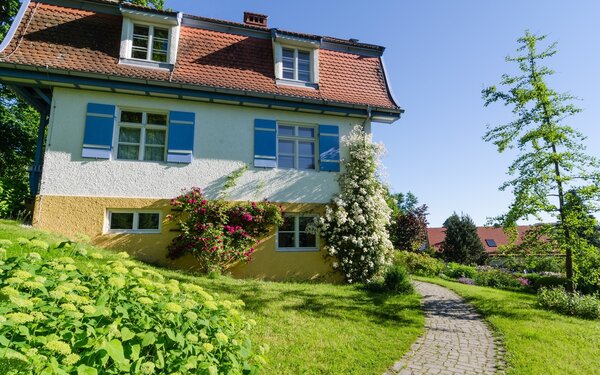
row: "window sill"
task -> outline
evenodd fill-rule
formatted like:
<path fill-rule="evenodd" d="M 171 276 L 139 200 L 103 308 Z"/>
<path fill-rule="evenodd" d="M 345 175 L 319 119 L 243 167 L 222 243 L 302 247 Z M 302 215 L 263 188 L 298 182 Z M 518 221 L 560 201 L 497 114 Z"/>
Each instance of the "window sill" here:
<path fill-rule="evenodd" d="M 276 79 L 276 84 L 279 85 L 286 86 L 290 86 L 302 88 L 317 89 L 319 88 L 319 85 L 316 83 L 300 81 L 287 79 Z"/>
<path fill-rule="evenodd" d="M 159 229 L 157 230 L 108 230 L 104 233 L 106 234 L 161 234 L 161 230 Z"/>
<path fill-rule="evenodd" d="M 277 248 L 276 251 L 279 252 L 320 252 L 320 249 L 316 248 Z"/>
<path fill-rule="evenodd" d="M 130 58 L 119 58 L 119 64 L 139 67 L 146 68 L 163 70 L 172 71 L 174 67 L 174 64 L 163 62 L 158 62 L 149 60 L 145 60 Z"/>

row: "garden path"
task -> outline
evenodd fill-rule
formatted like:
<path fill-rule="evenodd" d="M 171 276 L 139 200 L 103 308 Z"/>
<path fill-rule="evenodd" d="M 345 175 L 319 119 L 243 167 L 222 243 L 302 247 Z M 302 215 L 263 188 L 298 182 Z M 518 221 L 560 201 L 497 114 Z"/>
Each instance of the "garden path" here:
<path fill-rule="evenodd" d="M 448 289 L 437 285 L 423 282 L 415 282 L 416 289 L 423 296 L 422 305 L 426 315 L 425 332 L 413 345 L 410 351 L 399 361 L 392 366 L 384 375 L 451 374 L 493 374 L 497 372 L 498 364 L 497 356 L 498 350 L 493 336 L 479 314 L 456 294 Z"/>

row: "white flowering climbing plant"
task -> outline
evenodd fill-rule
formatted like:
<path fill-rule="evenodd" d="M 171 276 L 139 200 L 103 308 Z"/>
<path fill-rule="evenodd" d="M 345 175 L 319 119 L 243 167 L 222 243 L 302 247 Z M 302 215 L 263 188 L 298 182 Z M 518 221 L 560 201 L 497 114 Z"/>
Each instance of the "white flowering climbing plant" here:
<path fill-rule="evenodd" d="M 345 171 L 339 176 L 340 193 L 336 195 L 326 209 L 325 215 L 317 219 L 316 225 L 325 241 L 328 254 L 338 259 L 333 265 L 342 272 L 347 283 L 367 282 L 377 275 L 390 263 L 393 247 L 386 228 L 389 223 L 391 211 L 385 200 L 385 191 L 377 171 L 384 148 L 382 144 L 374 143 L 370 134 L 365 133 L 360 125 L 356 125 L 348 136 L 342 137 L 342 144 L 349 149 L 349 158 L 344 161 Z"/>

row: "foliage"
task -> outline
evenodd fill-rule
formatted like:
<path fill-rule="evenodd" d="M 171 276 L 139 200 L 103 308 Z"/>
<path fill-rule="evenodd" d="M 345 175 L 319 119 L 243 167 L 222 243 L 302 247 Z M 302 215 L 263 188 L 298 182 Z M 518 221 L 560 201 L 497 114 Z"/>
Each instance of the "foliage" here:
<path fill-rule="evenodd" d="M 270 230 L 274 226 L 282 225 L 283 221 L 281 210 L 277 205 L 267 202 L 228 202 L 221 200 L 207 200 L 200 188 L 194 187 L 189 191 L 173 199 L 170 205 L 181 210 L 179 215 L 168 217 L 179 224 L 181 232 L 168 247 L 168 256 L 173 259 L 180 257 L 186 254 L 191 254 L 198 260 L 203 271 L 207 273 L 215 270 L 219 271 L 227 268 L 239 261 L 250 261 L 258 243 Z"/>
<path fill-rule="evenodd" d="M 243 166 L 235 170 L 228 175 L 221 191 L 220 196 L 223 198 L 228 198 L 230 190 L 236 187 L 237 184 L 242 175 L 248 170 L 248 164 L 244 164 Z"/>
<path fill-rule="evenodd" d="M 575 250 L 574 258 L 575 264 L 574 280 L 577 290 L 586 293 L 593 293 L 600 292 L 600 249 L 597 248 L 588 244 L 583 244 Z"/>
<path fill-rule="evenodd" d="M 403 250 L 416 251 L 427 241 L 427 227 L 428 223 L 426 217 L 428 215 L 426 204 L 407 211 L 401 210 L 397 216 L 392 218 L 392 222 L 390 226 L 390 237 L 394 246 L 394 248 Z"/>
<path fill-rule="evenodd" d="M 400 265 L 391 265 L 386 271 L 385 276 L 384 274 L 383 289 L 386 291 L 395 293 L 404 294 L 412 293 L 414 290 L 409 278 L 408 273 L 405 268 Z"/>
<path fill-rule="evenodd" d="M 243 317 L 239 310 L 244 303 L 216 299 L 197 285 L 165 279 L 160 273 L 126 259 L 128 254 L 122 253 L 103 263 L 97 263 L 102 254 L 65 243 L 57 247 L 40 240 L 33 240 L 23 245 L 13 244 L 9 246 L 23 248 L 27 251 L 43 249 L 7 259 L 0 267 L 0 297 L 3 302 L 0 306 L 0 369 L 2 373 L 30 372 L 35 373 L 92 374 L 202 372 L 211 373 L 256 373 L 265 360 L 253 346 L 247 334 L 254 322 Z M 47 259 L 39 253 L 47 255 L 47 247 L 56 248 L 63 256 Z"/>
<path fill-rule="evenodd" d="M 446 263 L 446 267 L 443 273 L 448 277 L 457 279 L 462 277 L 473 279 L 477 273 L 477 269 L 473 266 L 465 265 L 453 262 Z"/>
<path fill-rule="evenodd" d="M 519 282 L 515 276 L 505 271 L 496 269 L 490 269 L 488 270 L 483 270 L 479 271 L 474 275 L 473 279 L 477 285 L 503 289 L 518 288 L 524 286 Z"/>
<path fill-rule="evenodd" d="M 427 254 L 404 251 L 394 251 L 394 264 L 401 265 L 411 274 L 422 276 L 429 276 L 431 277 L 439 275 L 445 268 L 445 263 Z"/>
<path fill-rule="evenodd" d="M 165 0 L 127 0 L 124 2 L 128 2 L 137 5 L 162 10 L 164 9 L 164 6 Z"/>
<path fill-rule="evenodd" d="M 495 266 L 518 272 L 557 272 L 555 273 L 564 272 L 564 261 L 562 257 L 554 256 L 506 256 L 502 257 L 494 257 L 490 262 Z"/>
<path fill-rule="evenodd" d="M 483 246 L 477 233 L 475 224 L 469 216 L 464 214 L 460 216 L 454 213 L 444 222 L 443 226 L 445 229 L 445 238 L 441 245 L 441 257 L 448 261 L 452 261 L 465 264 L 482 264 L 487 257 Z"/>
<path fill-rule="evenodd" d="M 555 288 L 551 289 L 543 288 L 538 293 L 538 304 L 544 308 L 558 312 L 562 314 L 575 316 L 588 319 L 596 319 L 600 318 L 600 300 L 598 297 L 589 295 L 583 295 L 578 292 L 568 292 L 562 288 Z"/>
<path fill-rule="evenodd" d="M 391 211 L 385 200 L 385 189 L 378 178 L 377 171 L 380 156 L 383 151 L 383 145 L 373 143 L 371 135 L 365 133 L 358 124 L 348 136 L 343 137 L 342 144 L 348 148 L 350 158 L 344 162 L 345 171 L 339 175 L 340 193 L 334 197 L 332 204 L 327 206 L 325 215 L 317 220 L 316 225 L 325 241 L 329 255 L 337 258 L 339 262 L 338 266 L 347 282 L 367 282 L 376 275 L 382 272 L 390 262 L 392 247 L 386 228 L 389 224 Z"/>
<path fill-rule="evenodd" d="M 557 219 L 554 239 L 558 241 L 566 255 L 566 270 L 568 279 L 573 280 L 572 254 L 579 240 L 576 229 L 581 224 L 577 215 L 572 214 L 573 207 L 569 203 L 568 191 L 577 196 L 588 213 L 596 208 L 600 195 L 600 177 L 598 160 L 584 153 L 583 135 L 564 123 L 567 118 L 580 112 L 572 103 L 574 96 L 554 91 L 546 83 L 546 78 L 554 73 L 551 69 L 540 65 L 541 61 L 556 55 L 556 42 L 539 52 L 536 45 L 545 39 L 526 31 L 524 36 L 518 39 L 520 46 L 517 50 L 521 55 L 514 57 L 507 57 L 507 61 L 517 63 L 520 73 L 514 76 L 504 74 L 500 83 L 506 91 L 490 86 L 482 91 L 486 106 L 498 101 L 512 107 L 517 119 L 505 124 L 489 128 L 483 139 L 496 144 L 499 153 L 516 146 L 521 153 L 509 168 L 509 175 L 516 177 L 504 183 L 500 189 L 512 188 L 514 200 L 506 214 L 499 218 L 504 226 L 514 226 L 517 220 L 531 216 L 540 218 L 540 213 L 547 213 Z"/>
<path fill-rule="evenodd" d="M 537 291 L 544 287 L 546 288 L 565 287 L 567 283 L 567 279 L 563 275 L 557 274 L 528 273 L 530 274 L 519 274 L 520 278 L 528 280 L 527 286 L 534 291 Z"/>

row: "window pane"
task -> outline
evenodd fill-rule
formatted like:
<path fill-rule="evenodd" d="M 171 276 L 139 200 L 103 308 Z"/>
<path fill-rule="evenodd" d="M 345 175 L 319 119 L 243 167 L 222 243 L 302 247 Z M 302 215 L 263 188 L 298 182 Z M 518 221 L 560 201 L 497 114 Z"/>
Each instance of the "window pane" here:
<path fill-rule="evenodd" d="M 165 39 L 155 38 L 153 41 L 153 49 L 156 53 L 156 51 L 161 52 L 166 52 L 168 49 L 168 41 Z"/>
<path fill-rule="evenodd" d="M 164 145 L 165 143 L 165 131 L 161 130 L 147 129 L 146 132 L 146 138 L 145 143 L 148 145 Z"/>
<path fill-rule="evenodd" d="M 298 74 L 298 79 L 299 81 L 308 82 L 310 81 L 310 76 L 309 72 L 299 71 Z"/>
<path fill-rule="evenodd" d="M 304 216 L 306 217 L 300 217 L 298 218 L 299 222 L 299 229 L 301 232 L 306 230 L 307 225 L 314 223 L 314 217 L 308 216 Z"/>
<path fill-rule="evenodd" d="M 132 53 L 132 58 L 141 59 L 147 59 L 147 51 L 145 50 L 133 50 Z"/>
<path fill-rule="evenodd" d="M 282 54 L 283 52 L 283 58 L 286 59 L 294 59 L 294 51 L 293 49 L 283 48 Z"/>
<path fill-rule="evenodd" d="M 159 214 L 157 213 L 139 213 L 139 218 L 138 229 L 147 229 L 145 230 L 154 229 L 159 229 Z"/>
<path fill-rule="evenodd" d="M 117 159 L 134 160 L 138 160 L 139 156 L 139 146 L 123 145 L 119 145 L 118 148 Z"/>
<path fill-rule="evenodd" d="M 164 161 L 164 147 L 156 147 L 146 146 L 144 152 L 144 160 L 149 161 Z"/>
<path fill-rule="evenodd" d="M 283 78 L 286 79 L 294 79 L 294 73 L 293 69 L 289 70 L 288 69 L 284 69 L 283 72 Z"/>
<path fill-rule="evenodd" d="M 167 116 L 166 114 L 162 114 L 148 113 L 147 116 L 147 122 L 148 124 L 159 125 L 166 125 L 167 123 Z"/>
<path fill-rule="evenodd" d="M 154 36 L 155 40 L 157 38 L 168 39 L 168 29 L 156 28 L 155 26 L 154 31 Z"/>
<path fill-rule="evenodd" d="M 307 62 L 310 61 L 310 52 L 298 51 L 298 58 L 299 62 L 303 61 Z"/>
<path fill-rule="evenodd" d="M 294 141 L 288 141 L 280 140 L 279 143 L 279 148 L 278 152 L 281 154 L 289 154 L 293 155 L 294 153 Z"/>
<path fill-rule="evenodd" d="M 119 130 L 119 142 L 135 143 L 139 143 L 140 141 L 140 135 L 141 129 L 136 128 L 132 128 L 122 127 Z"/>
<path fill-rule="evenodd" d="M 110 229 L 133 229 L 133 219 L 134 213 L 111 213 Z"/>
<path fill-rule="evenodd" d="M 286 126 L 280 125 L 278 128 L 278 135 L 283 136 L 294 136 L 294 127 L 292 126 Z"/>
<path fill-rule="evenodd" d="M 279 227 L 279 231 L 294 231 L 295 229 L 295 217 L 293 216 L 284 216 L 284 221 L 282 225 L 280 226 Z"/>
<path fill-rule="evenodd" d="M 314 158 L 312 157 L 299 157 L 298 160 L 298 169 L 315 169 Z"/>
<path fill-rule="evenodd" d="M 299 70 L 309 72 L 310 70 L 310 65 L 309 61 L 305 61 L 299 60 L 298 63 L 298 68 Z"/>
<path fill-rule="evenodd" d="M 310 138 L 314 138 L 314 128 L 300 127 L 298 129 L 298 136 L 303 137 Z"/>
<path fill-rule="evenodd" d="M 149 27 L 147 26 L 138 25 L 134 25 L 134 32 L 133 30 L 134 35 L 145 36 L 147 37 L 149 34 Z"/>
<path fill-rule="evenodd" d="M 134 36 L 133 41 L 133 48 L 137 50 L 141 50 L 146 51 L 146 50 L 148 46 L 148 41 L 147 37 L 142 37 Z"/>
<path fill-rule="evenodd" d="M 298 154 L 302 156 L 308 156 L 312 157 L 314 154 L 314 142 L 298 142 Z"/>
<path fill-rule="evenodd" d="M 278 246 L 281 248 L 294 248 L 295 246 L 295 234 L 293 233 L 279 233 L 278 236 Z"/>
<path fill-rule="evenodd" d="M 159 62 L 165 62 L 167 61 L 167 57 L 166 53 L 154 52 L 153 51 L 151 60 Z"/>
<path fill-rule="evenodd" d="M 294 168 L 294 157 L 292 156 L 279 156 L 278 159 L 278 167 L 283 168 Z"/>
<path fill-rule="evenodd" d="M 142 123 L 142 112 L 141 112 L 122 111 L 121 114 L 121 122 L 140 123 Z"/>
<path fill-rule="evenodd" d="M 304 248 L 315 248 L 316 246 L 316 237 L 314 234 L 304 233 L 300 233 L 299 236 L 299 247 Z"/>

